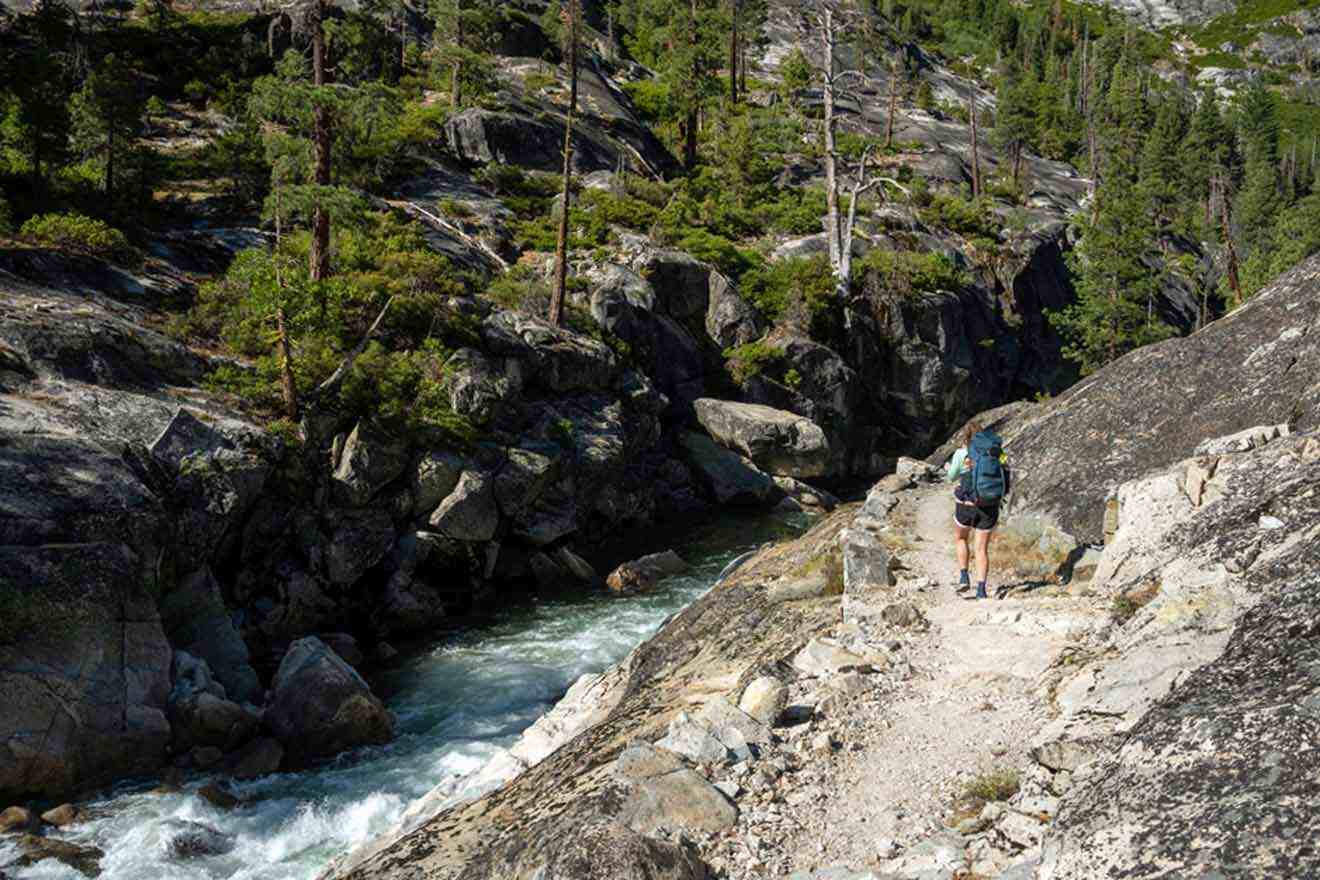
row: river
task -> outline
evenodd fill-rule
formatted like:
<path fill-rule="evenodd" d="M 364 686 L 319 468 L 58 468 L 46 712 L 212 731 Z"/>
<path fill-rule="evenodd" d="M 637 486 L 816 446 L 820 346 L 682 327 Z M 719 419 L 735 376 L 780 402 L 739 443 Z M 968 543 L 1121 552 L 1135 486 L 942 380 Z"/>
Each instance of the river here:
<path fill-rule="evenodd" d="M 280 774 L 232 787 L 246 803 L 233 811 L 220 810 L 194 794 L 209 779 L 195 778 L 178 794 L 152 794 L 145 784 L 125 787 L 82 808 L 87 819 L 57 837 L 103 849 L 102 878 L 116 880 L 313 880 L 332 858 L 391 828 L 411 802 L 442 782 L 453 787 L 455 799 L 463 796 L 464 781 L 509 746 L 583 674 L 602 671 L 655 632 L 665 619 L 708 591 L 729 561 L 767 541 L 800 533 L 809 521 L 801 514 L 759 514 L 746 516 L 726 515 L 690 528 L 667 542 L 693 565 L 687 573 L 664 580 L 654 592 L 618 599 L 595 592 L 526 605 L 418 652 L 374 680 L 375 689 L 397 715 L 399 736 L 390 746 L 359 750 L 307 772 Z M 170 854 L 168 843 L 185 822 L 201 823 L 225 834 L 233 846 L 227 853 L 182 861 Z M 51 859 L 21 870 L 3 869 L 14 880 L 81 880 L 82 875 Z M 657 532 L 633 539 L 638 553 L 657 547 Z M 0 867 L 15 855 L 13 848 L 0 842 Z M 611 551 L 616 558 L 632 549 L 620 542 Z"/>

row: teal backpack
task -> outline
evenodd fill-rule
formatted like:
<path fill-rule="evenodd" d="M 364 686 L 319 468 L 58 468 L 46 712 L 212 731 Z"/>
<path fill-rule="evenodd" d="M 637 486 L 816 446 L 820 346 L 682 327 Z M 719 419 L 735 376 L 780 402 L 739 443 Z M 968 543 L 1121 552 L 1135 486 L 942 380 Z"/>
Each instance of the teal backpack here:
<path fill-rule="evenodd" d="M 1008 484 L 1001 439 L 997 434 L 991 431 L 981 431 L 974 435 L 969 446 L 968 457 L 972 467 L 964 470 L 961 482 L 964 497 L 975 502 L 979 506 L 994 506 L 999 504 L 1007 492 Z"/>

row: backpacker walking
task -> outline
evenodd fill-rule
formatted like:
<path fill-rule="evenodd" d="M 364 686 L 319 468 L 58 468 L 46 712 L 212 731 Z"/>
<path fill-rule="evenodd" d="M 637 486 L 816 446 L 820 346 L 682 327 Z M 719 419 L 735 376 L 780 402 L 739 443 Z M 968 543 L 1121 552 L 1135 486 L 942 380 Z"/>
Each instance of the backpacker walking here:
<path fill-rule="evenodd" d="M 1010 476 L 1000 437 L 992 431 L 984 430 L 974 420 L 964 429 L 961 446 L 954 454 L 946 471 L 946 480 L 957 484 L 954 490 L 955 545 L 960 571 L 958 591 L 962 592 L 970 588 L 968 539 L 974 533 L 977 574 L 976 599 L 988 599 L 986 588 L 989 570 L 988 548 L 990 536 L 998 523 L 1001 502 L 1010 489 Z"/>

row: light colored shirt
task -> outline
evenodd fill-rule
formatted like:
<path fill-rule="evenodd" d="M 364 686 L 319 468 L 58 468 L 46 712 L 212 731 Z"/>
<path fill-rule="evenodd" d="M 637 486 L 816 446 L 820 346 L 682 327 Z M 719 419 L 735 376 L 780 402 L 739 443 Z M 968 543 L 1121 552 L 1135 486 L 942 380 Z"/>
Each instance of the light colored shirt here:
<path fill-rule="evenodd" d="M 946 469 L 946 481 L 951 483 L 959 481 L 963 472 L 966 468 L 968 455 L 968 451 L 966 447 L 960 447 L 954 453 Z"/>

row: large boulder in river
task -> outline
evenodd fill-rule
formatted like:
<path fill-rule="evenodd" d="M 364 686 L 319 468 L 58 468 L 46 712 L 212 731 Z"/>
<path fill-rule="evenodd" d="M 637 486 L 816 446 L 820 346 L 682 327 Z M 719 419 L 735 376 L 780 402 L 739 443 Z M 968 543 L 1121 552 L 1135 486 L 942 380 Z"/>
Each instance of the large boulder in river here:
<path fill-rule="evenodd" d="M 389 712 L 357 672 L 316 637 L 307 637 L 293 643 L 281 662 L 273 681 L 270 701 L 264 717 L 266 725 L 285 748 L 288 761 L 295 766 L 330 757 L 357 746 L 388 743 L 393 737 L 393 721 Z"/>
<path fill-rule="evenodd" d="M 702 398 L 694 402 L 694 410 L 698 421 L 718 443 L 749 458 L 762 470 L 775 475 L 805 478 L 825 476 L 830 471 L 831 451 L 823 430 L 809 419 L 788 412 L 757 404 Z"/>
<path fill-rule="evenodd" d="M 773 480 L 750 462 L 737 454 L 719 446 L 707 436 L 691 432 L 683 432 L 679 438 L 679 444 L 699 481 L 718 503 L 733 505 L 753 505 L 767 503 L 778 492 Z"/>
<path fill-rule="evenodd" d="M 652 589 L 660 579 L 667 576 L 682 573 L 688 569 L 687 563 L 672 550 L 648 555 L 619 565 L 606 579 L 606 586 L 616 594 L 627 594 Z"/>
<path fill-rule="evenodd" d="M 1081 541 L 1098 542 L 1103 539 L 1105 502 L 1120 484 L 1191 455 L 1200 443 L 1256 426 L 1287 424 L 1295 431 L 1320 426 L 1320 336 L 1320 259 L 1317 255 L 1282 275 L 1244 306 L 1190 336 L 1142 348 L 1101 369 L 1049 403 L 1026 411 L 1003 426 L 1008 455 L 1019 477 L 1010 496 L 1010 513 L 1028 513 L 1041 517 Z"/>

